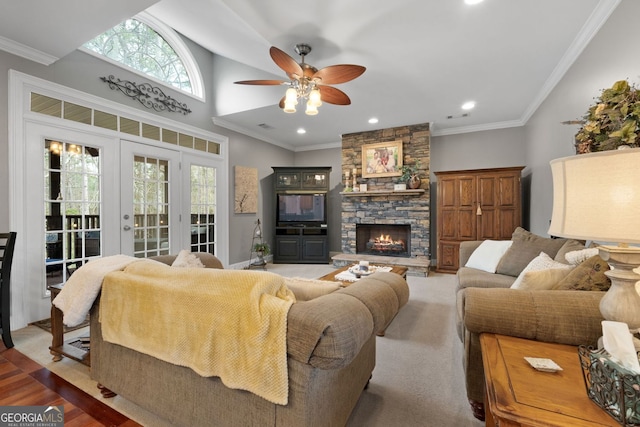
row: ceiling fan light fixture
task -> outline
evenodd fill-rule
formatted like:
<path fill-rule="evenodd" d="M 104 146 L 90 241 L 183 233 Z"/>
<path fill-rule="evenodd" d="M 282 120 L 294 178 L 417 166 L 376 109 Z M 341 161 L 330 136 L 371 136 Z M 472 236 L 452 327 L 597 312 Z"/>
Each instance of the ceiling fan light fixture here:
<path fill-rule="evenodd" d="M 295 104 L 291 103 L 285 102 L 283 109 L 284 112 L 287 113 L 295 113 L 296 111 Z"/>
<path fill-rule="evenodd" d="M 279 105 L 286 113 L 294 113 L 299 99 L 307 101 L 306 114 L 311 115 L 318 115 L 318 108 L 324 102 L 335 105 L 350 105 L 351 101 L 345 93 L 331 85 L 345 83 L 358 77 L 367 69 L 363 66 L 347 64 L 341 64 L 325 67 L 319 70 L 311 65 L 305 63 L 305 57 L 311 50 L 311 46 L 304 44 L 298 44 L 295 48 L 297 53 L 301 56 L 302 61 L 299 63 L 283 51 L 273 46 L 268 50 L 273 61 L 287 74 L 289 81 L 275 80 L 249 80 L 233 82 L 237 84 L 256 85 L 289 85 L 284 97 L 280 100 Z"/>
<path fill-rule="evenodd" d="M 310 91 L 309 96 L 309 103 L 310 103 L 316 107 L 316 108 L 322 105 L 321 98 L 321 94 L 319 89 L 315 88 Z"/>
<path fill-rule="evenodd" d="M 313 104 L 311 100 L 310 99 L 307 103 L 307 105 L 305 113 L 308 115 L 316 115 L 318 114 L 318 110 L 316 105 Z"/>

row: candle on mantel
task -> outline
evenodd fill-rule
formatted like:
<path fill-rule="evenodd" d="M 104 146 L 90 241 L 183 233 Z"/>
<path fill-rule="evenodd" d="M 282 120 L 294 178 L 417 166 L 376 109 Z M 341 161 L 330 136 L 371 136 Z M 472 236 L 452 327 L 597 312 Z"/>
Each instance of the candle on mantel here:
<path fill-rule="evenodd" d="M 353 168 L 353 175 L 356 176 L 357 170 L 357 168 Z"/>
<path fill-rule="evenodd" d="M 350 174 L 350 171 L 348 170 L 346 170 L 345 175 L 346 178 L 349 178 Z"/>

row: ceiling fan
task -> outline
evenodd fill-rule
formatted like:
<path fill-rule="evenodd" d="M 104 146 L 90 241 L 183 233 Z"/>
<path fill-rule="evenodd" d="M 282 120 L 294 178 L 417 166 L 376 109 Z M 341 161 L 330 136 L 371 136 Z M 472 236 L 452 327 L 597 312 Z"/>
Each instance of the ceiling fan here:
<path fill-rule="evenodd" d="M 314 115 L 318 113 L 317 108 L 324 102 L 337 105 L 348 105 L 352 102 L 344 92 L 329 85 L 344 83 L 352 80 L 363 74 L 366 68 L 362 66 L 345 64 L 329 66 L 319 70 L 311 65 L 304 62 L 306 57 L 312 50 L 308 44 L 296 44 L 295 49 L 296 53 L 301 56 L 301 62 L 299 63 L 285 52 L 275 47 L 270 47 L 270 55 L 274 62 L 286 73 L 290 80 L 247 80 L 234 82 L 238 84 L 253 85 L 285 85 L 289 86 L 284 97 L 280 101 L 279 105 L 286 113 L 294 113 L 299 100 L 307 100 L 305 114 Z"/>

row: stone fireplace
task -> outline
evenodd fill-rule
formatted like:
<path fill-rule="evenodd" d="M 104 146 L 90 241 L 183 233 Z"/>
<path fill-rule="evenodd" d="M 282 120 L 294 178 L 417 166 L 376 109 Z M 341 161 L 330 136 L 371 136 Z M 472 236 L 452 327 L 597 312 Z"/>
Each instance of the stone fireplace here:
<path fill-rule="evenodd" d="M 409 250 L 411 246 L 411 226 L 407 224 L 356 224 L 356 253 L 361 254 L 402 257 L 410 257 Z"/>
<path fill-rule="evenodd" d="M 342 253 L 332 257 L 335 266 L 343 266 L 359 260 L 404 266 L 409 267 L 409 274 L 427 275 L 430 264 L 430 207 L 429 178 L 430 140 L 429 123 L 343 135 L 342 140 L 342 174 L 344 186 L 345 172 L 349 171 L 352 180 L 354 168 L 356 172 L 356 184 L 366 184 L 367 189 L 363 192 L 342 191 L 342 214 L 341 237 Z M 399 182 L 399 176 L 389 176 L 370 178 L 362 178 L 362 147 L 365 145 L 402 140 L 402 154 L 403 164 L 414 164 L 419 160 L 421 184 L 417 190 L 398 191 L 393 186 Z M 366 230 L 372 226 L 403 229 L 402 236 L 395 235 L 396 231 L 372 231 Z M 388 236 L 394 243 L 382 241 L 376 242 L 376 232 Z M 405 248 L 401 251 L 398 241 L 403 241 Z"/>

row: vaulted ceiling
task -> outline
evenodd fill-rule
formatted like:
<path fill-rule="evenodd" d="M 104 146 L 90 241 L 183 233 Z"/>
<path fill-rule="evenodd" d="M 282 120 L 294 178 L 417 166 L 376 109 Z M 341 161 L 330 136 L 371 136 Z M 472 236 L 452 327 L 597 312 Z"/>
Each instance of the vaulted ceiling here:
<path fill-rule="evenodd" d="M 20 2 L 4 1 L 0 18 L 0 48 L 45 64 L 54 62 L 113 25 L 144 10 L 215 54 L 214 93 L 207 96 L 215 100 L 214 123 L 295 150 L 305 150 L 339 145 L 341 134 L 429 122 L 437 135 L 519 126 L 524 124 L 615 8 L 621 0 L 489 0 L 470 6 L 462 0 L 355 0 L 296 1 L 272 0 L 113 0 L 96 2 L 20 0 Z M 317 116 L 307 116 L 301 111 L 287 115 L 277 106 L 286 88 L 282 86 L 235 86 L 232 81 L 250 79 L 285 79 L 285 73 L 273 63 L 268 52 L 270 46 L 276 46 L 296 58 L 294 47 L 297 43 L 309 43 L 313 48 L 305 61 L 319 68 L 336 64 L 356 64 L 365 66 L 368 70 L 355 80 L 335 86 L 349 95 L 352 103 L 348 106 L 322 105 Z M 462 110 L 461 105 L 472 100 L 477 104 L 473 110 Z M 375 124 L 367 123 L 372 116 L 380 120 Z M 298 128 L 305 128 L 306 134 L 297 134 Z"/>

